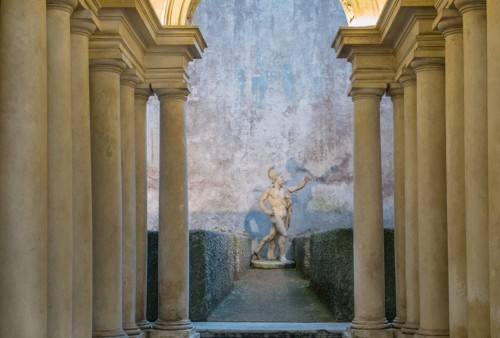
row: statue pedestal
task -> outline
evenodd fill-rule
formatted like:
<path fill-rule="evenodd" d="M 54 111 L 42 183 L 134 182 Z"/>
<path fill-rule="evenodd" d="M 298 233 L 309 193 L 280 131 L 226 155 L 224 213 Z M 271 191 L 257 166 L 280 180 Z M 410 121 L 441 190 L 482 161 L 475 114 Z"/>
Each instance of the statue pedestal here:
<path fill-rule="evenodd" d="M 252 268 L 263 269 L 294 269 L 295 267 L 295 261 L 289 260 L 288 260 L 284 262 L 277 260 L 264 260 L 266 259 L 257 260 L 253 259 L 251 262 L 251 266 Z"/>

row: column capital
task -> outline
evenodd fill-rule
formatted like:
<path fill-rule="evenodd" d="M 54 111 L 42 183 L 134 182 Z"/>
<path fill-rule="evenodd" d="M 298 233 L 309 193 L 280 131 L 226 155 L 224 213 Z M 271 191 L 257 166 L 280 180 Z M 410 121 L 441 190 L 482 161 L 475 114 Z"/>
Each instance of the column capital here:
<path fill-rule="evenodd" d="M 46 1 L 47 9 L 52 10 L 61 10 L 66 11 L 71 14 L 76 6 L 77 6 L 78 2 L 77 0 L 48 0 Z"/>
<path fill-rule="evenodd" d="M 416 84 L 416 75 L 414 71 L 410 69 L 405 69 L 407 70 L 404 70 L 397 80 L 402 86 L 404 88 L 408 86 L 415 86 Z"/>
<path fill-rule="evenodd" d="M 427 57 L 425 58 L 418 58 L 411 62 L 411 66 L 416 73 L 421 72 L 419 71 L 440 70 L 444 70 L 445 65 L 445 61 L 444 58 L 438 57 Z"/>
<path fill-rule="evenodd" d="M 80 34 L 85 36 L 90 37 L 93 32 L 100 29 L 99 21 L 95 14 L 91 10 L 85 9 L 83 10 L 79 10 L 73 13 L 71 17 L 71 34 Z"/>
<path fill-rule="evenodd" d="M 459 11 L 455 9 L 443 9 L 440 13 L 436 20 L 438 30 L 442 32 L 443 36 L 446 37 L 449 35 L 461 33 L 463 32 L 463 22 L 462 17 Z"/>
<path fill-rule="evenodd" d="M 146 101 L 148 100 L 152 93 L 151 89 L 146 85 L 145 84 L 143 85 L 139 85 L 139 86 L 135 88 L 135 98 L 138 99 Z"/>
<path fill-rule="evenodd" d="M 486 10 L 486 0 L 455 0 L 454 4 L 457 7 L 461 14 L 463 14 L 469 11 L 478 10 Z"/>
<path fill-rule="evenodd" d="M 181 99 L 185 101 L 186 101 L 190 93 L 190 90 L 188 89 L 186 84 L 184 84 L 180 86 L 165 87 L 157 88 L 153 88 L 153 90 L 157 95 L 160 101 L 175 99 Z"/>
<path fill-rule="evenodd" d="M 402 97 L 404 94 L 404 90 L 401 84 L 396 82 L 389 84 L 389 86 L 387 92 L 386 92 L 388 96 L 390 96 L 393 100 L 396 98 Z"/>
<path fill-rule="evenodd" d="M 89 60 L 90 72 L 103 71 L 114 72 L 120 74 L 125 70 L 126 66 L 125 62 L 120 59 L 105 59 L 103 58 L 95 59 L 92 58 Z"/>
<path fill-rule="evenodd" d="M 378 97 L 380 100 L 386 90 L 385 88 L 352 88 L 349 93 L 349 95 L 352 99 L 354 101 L 361 98 L 372 97 Z"/>
<path fill-rule="evenodd" d="M 139 76 L 139 75 L 135 69 L 126 69 L 121 75 L 120 81 L 121 85 L 130 87 L 135 88 L 138 84 L 142 82 Z"/>

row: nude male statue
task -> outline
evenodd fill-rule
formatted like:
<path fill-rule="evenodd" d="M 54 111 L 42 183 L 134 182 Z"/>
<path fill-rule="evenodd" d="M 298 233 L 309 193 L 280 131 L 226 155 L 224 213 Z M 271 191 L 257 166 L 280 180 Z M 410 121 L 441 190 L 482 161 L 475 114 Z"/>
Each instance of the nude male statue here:
<path fill-rule="evenodd" d="M 269 250 L 268 259 L 274 259 L 274 240 L 278 234 L 279 261 L 287 261 L 285 254 L 285 244 L 291 216 L 292 209 L 291 198 L 291 194 L 305 187 L 307 183 L 312 179 L 306 175 L 301 183 L 294 187 L 283 187 L 283 179 L 280 173 L 276 172 L 272 166 L 268 171 L 268 175 L 272 182 L 272 186 L 265 189 L 259 200 L 259 206 L 270 218 L 272 225 L 269 234 L 265 236 L 254 251 L 254 255 L 253 259 L 257 260 L 261 259 L 260 252 L 265 244 L 269 244 Z M 265 204 L 266 199 L 269 203 L 272 209 L 267 208 Z"/>

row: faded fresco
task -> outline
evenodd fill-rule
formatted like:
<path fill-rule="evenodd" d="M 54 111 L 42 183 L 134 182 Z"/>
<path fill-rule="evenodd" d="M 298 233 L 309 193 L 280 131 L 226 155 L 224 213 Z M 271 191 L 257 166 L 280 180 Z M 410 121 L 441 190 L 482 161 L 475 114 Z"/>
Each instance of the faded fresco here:
<path fill-rule="evenodd" d="M 296 185 L 307 174 L 314 178 L 306 187 L 292 196 L 294 208 L 289 234 L 293 235 L 341 227 L 351 227 L 353 211 L 353 108 L 351 99 L 347 96 L 351 66 L 344 60 L 337 60 L 331 44 L 339 26 L 348 24 L 339 0 L 202 0 L 196 13 L 194 24 L 199 25 L 208 45 L 202 60 L 197 60 L 190 65 L 191 94 L 187 102 L 190 228 L 248 233 L 256 244 L 270 229 L 269 217 L 258 207 L 258 199 L 269 182 L 266 169 L 273 165 L 282 173 L 287 186 Z M 390 99 L 383 98 L 381 115 L 385 227 L 392 227 L 393 190 L 392 157 L 392 116 Z M 157 227 L 157 176 L 159 102 L 152 98 L 148 107 L 149 117 L 148 143 L 150 186 L 150 227 Z"/>

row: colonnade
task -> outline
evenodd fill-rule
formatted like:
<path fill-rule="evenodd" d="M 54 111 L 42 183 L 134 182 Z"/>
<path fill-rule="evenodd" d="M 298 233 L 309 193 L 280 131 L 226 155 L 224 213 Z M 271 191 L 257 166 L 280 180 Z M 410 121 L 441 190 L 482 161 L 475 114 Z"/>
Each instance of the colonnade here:
<path fill-rule="evenodd" d="M 400 0 L 387 3 L 376 26 L 363 28 L 341 28 L 333 43 L 338 57 L 349 59 L 353 66 L 350 95 L 354 101 L 355 127 L 354 168 L 355 180 L 354 258 L 355 270 L 355 316 L 349 332 L 351 337 L 498 337 L 500 326 L 499 240 L 500 216 L 499 199 L 500 165 L 500 94 L 500 42 L 500 7 L 497 1 L 475 0 L 439 0 L 432 4 L 425 2 L 409 5 Z M 394 118 L 395 234 L 397 315 L 391 327 L 384 317 L 383 260 L 380 247 L 382 237 L 380 170 L 379 99 L 385 93 L 392 97 Z"/>
<path fill-rule="evenodd" d="M 0 169 L 0 230 L 0 325 L 2 337 L 48 337 L 52 338 L 127 337 L 196 337 L 188 317 L 188 256 L 186 147 L 184 117 L 184 103 L 189 93 L 186 81 L 187 63 L 200 56 L 206 44 L 197 28 L 188 26 L 163 27 L 148 1 L 138 1 L 121 8 L 111 1 L 81 0 L 2 0 L 0 16 Z M 162 239 L 160 261 L 160 317 L 156 323 L 148 323 L 145 317 L 146 277 L 147 188 L 146 171 L 146 103 L 153 90 L 160 96 L 162 119 L 161 197 L 160 234 Z"/>

